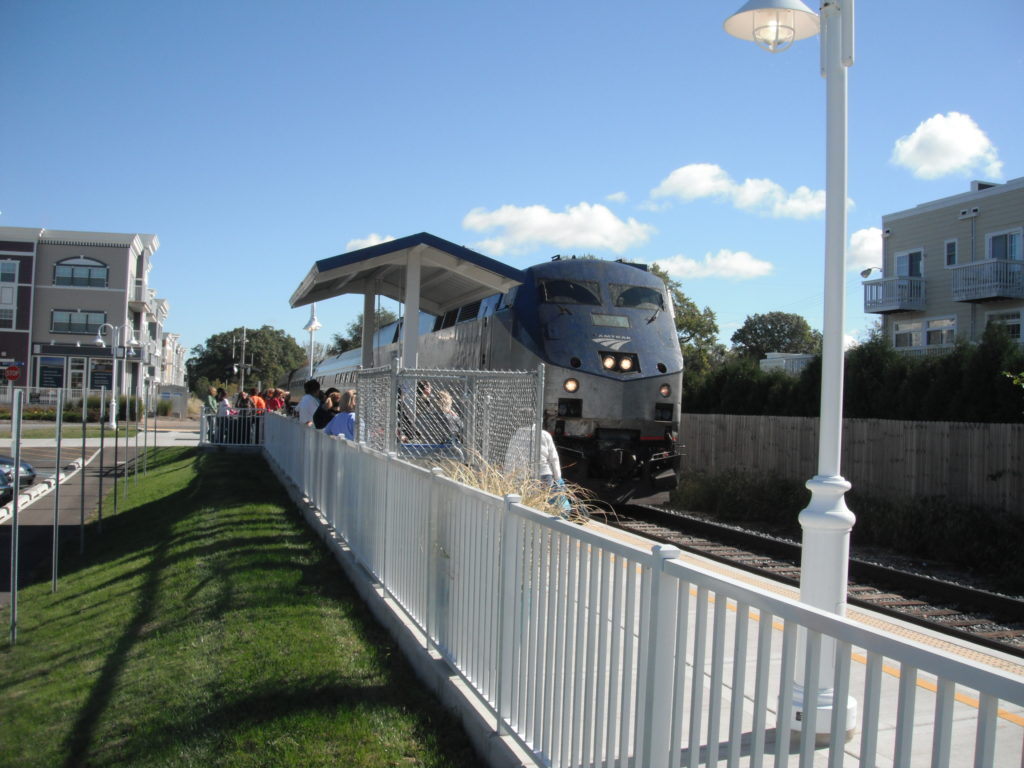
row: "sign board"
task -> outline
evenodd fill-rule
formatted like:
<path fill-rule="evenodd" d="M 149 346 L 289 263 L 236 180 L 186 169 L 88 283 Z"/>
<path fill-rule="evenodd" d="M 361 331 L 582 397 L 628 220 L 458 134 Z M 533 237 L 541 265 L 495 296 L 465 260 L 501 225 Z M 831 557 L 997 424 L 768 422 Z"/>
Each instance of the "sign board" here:
<path fill-rule="evenodd" d="M 5 376 L 8 381 L 13 381 L 17 380 L 20 376 L 21 372 L 21 368 L 16 365 L 9 365 L 5 370 Z"/>

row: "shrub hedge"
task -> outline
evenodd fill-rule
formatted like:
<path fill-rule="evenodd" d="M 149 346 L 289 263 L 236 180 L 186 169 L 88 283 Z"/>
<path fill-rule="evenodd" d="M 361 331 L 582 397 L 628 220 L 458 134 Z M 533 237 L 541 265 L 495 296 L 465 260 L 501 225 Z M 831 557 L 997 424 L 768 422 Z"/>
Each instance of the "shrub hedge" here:
<path fill-rule="evenodd" d="M 1024 372 L 1024 346 L 1011 339 L 1002 325 L 990 325 L 979 344 L 959 344 L 942 355 L 911 355 L 893 349 L 886 340 L 878 336 L 848 351 L 845 362 L 844 415 L 853 418 L 1010 423 L 1024 422 L 1024 400 L 1019 387 L 1003 372 Z M 705 375 L 686 379 L 683 396 L 683 412 L 751 415 L 818 416 L 820 392 L 821 363 L 818 357 L 796 377 L 780 371 L 761 371 L 756 362 L 745 358 L 732 358 Z"/>

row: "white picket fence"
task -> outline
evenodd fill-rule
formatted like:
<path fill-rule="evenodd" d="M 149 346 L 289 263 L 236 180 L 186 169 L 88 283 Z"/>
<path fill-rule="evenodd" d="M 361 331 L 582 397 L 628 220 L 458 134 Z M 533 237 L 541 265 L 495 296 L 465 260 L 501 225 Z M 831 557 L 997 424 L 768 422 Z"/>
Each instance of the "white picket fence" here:
<path fill-rule="evenodd" d="M 490 709 L 497 734 L 510 734 L 544 766 L 748 766 L 1020 766 L 1024 752 L 1024 679 L 886 634 L 680 562 L 672 547 L 640 547 L 621 541 L 597 525 L 578 526 L 455 482 L 422 468 L 272 415 L 265 418 L 265 456 L 315 506 L 342 543 Z M 810 690 L 818 689 L 820 660 L 834 650 L 834 676 L 835 706 L 831 723 L 818 723 L 813 707 L 803 714 L 800 738 L 791 740 L 795 677 Z M 857 735 L 847 740 L 847 697 L 856 699 Z M 816 747 L 815 731 L 828 731 L 828 747 Z"/>

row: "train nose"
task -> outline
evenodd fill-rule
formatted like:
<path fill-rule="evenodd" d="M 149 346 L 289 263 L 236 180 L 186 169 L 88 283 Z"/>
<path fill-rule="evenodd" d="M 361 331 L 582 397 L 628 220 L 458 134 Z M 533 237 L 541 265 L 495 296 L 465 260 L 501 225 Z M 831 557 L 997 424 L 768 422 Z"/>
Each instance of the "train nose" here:
<path fill-rule="evenodd" d="M 614 476 L 628 475 L 637 467 L 637 458 L 636 454 L 629 450 L 624 448 L 614 448 L 600 453 L 602 470 L 607 474 Z"/>

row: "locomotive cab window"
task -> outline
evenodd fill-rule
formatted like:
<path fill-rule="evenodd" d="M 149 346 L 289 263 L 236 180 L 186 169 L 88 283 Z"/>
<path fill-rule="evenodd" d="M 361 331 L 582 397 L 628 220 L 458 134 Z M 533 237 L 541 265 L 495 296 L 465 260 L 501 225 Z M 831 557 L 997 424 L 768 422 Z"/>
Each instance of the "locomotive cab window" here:
<path fill-rule="evenodd" d="M 597 283 L 590 281 L 574 281 L 558 279 L 540 281 L 540 300 L 545 303 L 592 305 L 600 305 L 600 291 Z"/>
<path fill-rule="evenodd" d="M 642 286 L 618 285 L 613 284 L 609 286 L 611 293 L 613 306 L 618 307 L 652 310 L 661 310 L 665 307 L 663 295 L 658 289 Z"/>

